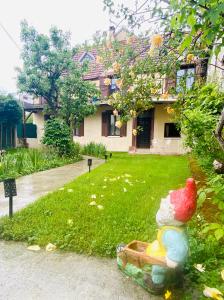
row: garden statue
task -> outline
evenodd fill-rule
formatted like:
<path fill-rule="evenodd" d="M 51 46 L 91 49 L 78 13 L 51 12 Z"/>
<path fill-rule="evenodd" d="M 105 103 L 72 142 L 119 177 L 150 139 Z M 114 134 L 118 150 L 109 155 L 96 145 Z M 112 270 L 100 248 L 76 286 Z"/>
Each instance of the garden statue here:
<path fill-rule="evenodd" d="M 156 220 L 159 227 L 157 236 L 157 240 L 149 244 L 144 242 L 134 241 L 126 245 L 119 245 L 117 249 L 117 254 L 118 266 L 128 275 L 132 277 L 138 283 L 149 291 L 155 294 L 160 294 L 164 292 L 167 287 L 176 286 L 181 283 L 181 271 L 188 254 L 188 242 L 185 230 L 185 223 L 191 219 L 196 209 L 196 200 L 197 194 L 196 185 L 194 179 L 190 178 L 187 179 L 185 188 L 179 189 L 174 191 L 170 191 L 166 198 L 161 199 L 160 207 L 156 215 Z"/>

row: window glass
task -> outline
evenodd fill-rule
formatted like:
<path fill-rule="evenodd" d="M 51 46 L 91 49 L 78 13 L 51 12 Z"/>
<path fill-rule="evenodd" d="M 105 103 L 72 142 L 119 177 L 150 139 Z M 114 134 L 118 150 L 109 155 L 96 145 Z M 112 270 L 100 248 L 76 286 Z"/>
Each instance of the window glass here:
<path fill-rule="evenodd" d="M 176 123 L 165 123 L 164 132 L 164 136 L 165 138 L 172 137 L 180 137 L 180 130 L 176 127 Z"/>
<path fill-rule="evenodd" d="M 120 130 L 119 128 L 115 126 L 116 122 L 120 119 L 120 116 L 114 116 L 113 113 L 111 113 L 109 123 L 109 135 L 114 136 L 120 136 Z"/>
<path fill-rule="evenodd" d="M 117 91 L 118 89 L 117 84 L 116 86 L 116 81 L 117 79 L 116 78 L 112 78 L 111 80 L 110 89 L 110 94 L 111 94 Z"/>
<path fill-rule="evenodd" d="M 191 89 L 195 80 L 195 68 L 193 67 L 188 67 L 190 68 L 181 69 L 177 71 L 177 80 L 176 91 L 179 92 L 183 91 L 183 87 L 180 85 L 185 85 L 187 89 Z"/>

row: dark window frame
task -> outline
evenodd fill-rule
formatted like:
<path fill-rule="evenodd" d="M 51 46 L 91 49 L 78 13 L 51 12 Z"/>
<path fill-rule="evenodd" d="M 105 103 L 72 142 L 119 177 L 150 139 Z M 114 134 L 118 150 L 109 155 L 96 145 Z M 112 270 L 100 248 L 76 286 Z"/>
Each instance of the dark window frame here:
<path fill-rule="evenodd" d="M 120 128 L 116 127 L 115 124 L 119 119 L 120 121 L 120 116 L 115 116 L 113 113 L 113 111 L 109 111 L 108 116 L 109 120 L 108 121 L 108 136 L 118 136 L 120 137 L 121 132 Z M 112 118 L 114 119 L 113 124 L 112 122 Z"/>
<path fill-rule="evenodd" d="M 164 138 L 181 138 L 181 133 L 180 131 L 176 126 L 177 123 L 169 122 L 170 123 L 165 123 L 164 126 Z"/>

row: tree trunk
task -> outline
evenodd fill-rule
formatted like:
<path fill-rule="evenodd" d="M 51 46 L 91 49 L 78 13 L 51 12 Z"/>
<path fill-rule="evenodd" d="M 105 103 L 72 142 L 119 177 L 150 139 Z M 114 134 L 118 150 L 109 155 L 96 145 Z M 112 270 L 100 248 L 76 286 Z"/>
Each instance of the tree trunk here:
<path fill-rule="evenodd" d="M 219 144 L 223 151 L 224 151 L 224 139 L 222 131 L 223 131 L 224 125 L 224 107 L 223 110 L 222 110 L 220 118 L 215 131 L 214 134 Z"/>

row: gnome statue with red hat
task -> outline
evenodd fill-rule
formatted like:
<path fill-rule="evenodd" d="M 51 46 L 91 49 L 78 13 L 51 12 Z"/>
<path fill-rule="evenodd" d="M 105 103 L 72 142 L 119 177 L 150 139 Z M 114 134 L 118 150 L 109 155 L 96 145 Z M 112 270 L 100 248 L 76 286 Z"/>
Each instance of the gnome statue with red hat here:
<path fill-rule="evenodd" d="M 148 244 L 144 242 L 134 241 L 127 245 L 121 244 L 117 247 L 117 257 L 118 267 L 126 274 L 131 277 L 139 284 L 154 294 L 162 294 L 166 288 L 173 284 L 170 279 L 175 277 L 174 285 L 178 284 L 178 280 L 182 277 L 181 272 L 184 263 L 185 263 L 188 253 L 188 240 L 185 231 L 185 223 L 189 221 L 193 215 L 196 209 L 196 200 L 197 194 L 196 185 L 194 179 L 190 178 L 187 180 L 184 188 L 169 192 L 168 196 L 161 200 L 160 207 L 156 215 L 156 220 L 159 227 L 157 235 L 157 239 L 153 242 Z M 136 245 L 141 244 L 139 252 L 138 251 Z M 154 262 L 163 262 L 158 265 Z M 152 264 L 152 268 L 149 268 L 150 264 Z M 151 275 L 149 270 L 149 269 L 151 269 Z M 143 251 L 143 246 L 145 250 Z"/>
<path fill-rule="evenodd" d="M 190 178 L 187 179 L 185 188 L 173 191 L 170 191 L 167 197 L 162 199 L 156 216 L 156 220 L 159 227 L 157 236 L 157 240 L 150 244 L 149 245 L 146 250 L 146 254 L 153 257 L 164 257 L 166 262 L 167 267 L 163 267 L 158 265 L 153 265 L 151 276 L 145 276 L 145 283 L 155 292 L 160 292 L 165 288 L 166 278 L 170 268 L 178 272 L 181 268 L 186 260 L 188 253 L 188 240 L 185 231 L 184 224 L 190 220 L 196 209 L 196 200 L 197 194 L 196 185 L 194 179 Z"/>

